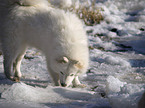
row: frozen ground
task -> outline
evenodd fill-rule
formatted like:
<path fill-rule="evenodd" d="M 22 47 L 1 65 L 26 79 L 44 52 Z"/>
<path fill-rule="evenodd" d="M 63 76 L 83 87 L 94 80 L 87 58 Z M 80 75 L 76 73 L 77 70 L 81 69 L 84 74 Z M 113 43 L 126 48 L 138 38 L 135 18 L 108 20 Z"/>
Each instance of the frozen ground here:
<path fill-rule="evenodd" d="M 81 78 L 82 82 L 88 86 L 85 88 L 71 88 L 54 87 L 52 83 L 49 75 L 46 68 L 45 57 L 39 52 L 35 49 L 30 48 L 27 52 L 22 64 L 21 69 L 23 75 L 21 83 L 15 83 L 10 81 L 6 79 L 3 73 L 2 56 L 0 56 L 0 108 L 20 108 L 41 108 L 56 107 L 65 108 L 69 107 L 76 108 L 126 108 L 136 108 L 139 100 L 142 94 L 145 90 L 145 8 L 145 4 L 144 0 L 96 0 L 96 5 L 102 8 L 105 11 L 102 11 L 105 19 L 102 23 L 92 27 L 85 26 L 88 36 L 89 40 L 90 58 L 90 66 L 87 73 Z"/>

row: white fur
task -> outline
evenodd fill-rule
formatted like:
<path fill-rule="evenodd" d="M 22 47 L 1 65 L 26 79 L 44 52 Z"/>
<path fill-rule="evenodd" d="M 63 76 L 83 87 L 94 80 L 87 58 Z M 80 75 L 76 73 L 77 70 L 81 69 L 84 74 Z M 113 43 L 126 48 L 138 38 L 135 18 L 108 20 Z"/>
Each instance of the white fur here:
<path fill-rule="evenodd" d="M 46 0 L 34 0 L 32 1 L 37 1 L 33 6 L 33 2 L 28 2 L 32 0 L 19 0 L 21 4 L 17 3 L 16 5 L 11 6 L 11 9 L 6 16 L 4 24 L 2 28 L 1 36 L 3 52 L 4 56 L 4 67 L 6 76 L 10 79 L 15 80 L 21 76 L 20 68 L 21 60 L 24 54 L 27 47 L 30 46 L 34 47 L 40 50 L 44 53 L 46 57 L 48 70 L 53 78 L 55 85 L 60 85 L 61 82 L 63 86 L 69 86 L 72 81 L 74 86 L 80 85 L 80 82 L 78 78 L 78 75 L 86 72 L 88 65 L 89 56 L 88 51 L 88 44 L 86 35 L 81 22 L 76 15 L 69 12 L 64 12 L 63 10 L 59 10 L 51 7 Z M 11 73 L 11 66 L 13 65 L 15 76 L 13 77 Z"/>

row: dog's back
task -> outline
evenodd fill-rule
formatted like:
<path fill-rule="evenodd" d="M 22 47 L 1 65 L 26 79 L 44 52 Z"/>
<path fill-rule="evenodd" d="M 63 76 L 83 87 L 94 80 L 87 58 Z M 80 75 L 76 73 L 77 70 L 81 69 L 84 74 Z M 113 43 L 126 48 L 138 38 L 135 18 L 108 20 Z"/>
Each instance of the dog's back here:
<path fill-rule="evenodd" d="M 48 0 L 0 0 L 0 6 L 4 6 L 7 7 L 11 6 L 15 4 L 18 4 L 22 6 L 31 6 L 40 4 L 40 5 L 49 3 L 46 1 Z"/>

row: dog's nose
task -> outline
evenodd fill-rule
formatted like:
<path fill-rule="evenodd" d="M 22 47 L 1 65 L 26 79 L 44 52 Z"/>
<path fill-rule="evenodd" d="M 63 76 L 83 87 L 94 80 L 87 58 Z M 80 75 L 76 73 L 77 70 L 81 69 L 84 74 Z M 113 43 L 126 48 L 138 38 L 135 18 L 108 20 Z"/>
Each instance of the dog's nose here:
<path fill-rule="evenodd" d="M 64 87 L 68 86 L 66 85 L 68 84 L 62 83 L 60 84 Z"/>

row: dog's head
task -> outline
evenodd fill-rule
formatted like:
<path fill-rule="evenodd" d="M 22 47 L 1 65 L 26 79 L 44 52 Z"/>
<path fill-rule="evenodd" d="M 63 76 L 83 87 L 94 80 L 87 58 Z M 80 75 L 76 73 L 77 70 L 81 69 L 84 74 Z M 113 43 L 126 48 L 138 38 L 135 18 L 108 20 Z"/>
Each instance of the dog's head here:
<path fill-rule="evenodd" d="M 60 69 L 56 71 L 59 71 L 60 82 L 62 86 L 66 87 L 70 85 L 74 79 L 76 75 L 77 77 L 79 73 L 83 67 L 83 65 L 80 61 L 69 59 L 71 58 L 66 57 L 62 57 L 58 59 L 56 59 L 57 64 L 59 68 Z"/>

